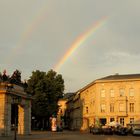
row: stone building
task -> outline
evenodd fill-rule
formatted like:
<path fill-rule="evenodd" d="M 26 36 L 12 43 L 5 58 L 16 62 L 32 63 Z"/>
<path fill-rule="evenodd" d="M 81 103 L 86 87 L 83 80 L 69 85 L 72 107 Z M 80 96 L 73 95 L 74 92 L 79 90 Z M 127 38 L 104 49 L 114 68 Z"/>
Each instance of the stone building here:
<path fill-rule="evenodd" d="M 74 97 L 67 102 L 67 111 L 65 112 L 69 113 L 72 122 L 70 128 L 75 129 L 86 130 L 88 129 L 90 125 L 94 124 L 95 125 L 103 125 L 108 124 L 113 121 L 117 122 L 122 125 L 125 126 L 130 123 L 132 123 L 136 121 L 140 121 L 140 74 L 121 75 L 117 74 L 116 75 L 112 75 L 99 79 L 96 80 L 79 90 L 75 93 Z"/>
<path fill-rule="evenodd" d="M 65 113 L 66 123 L 65 121 L 66 128 L 71 129 L 72 131 L 73 127 L 73 117 L 74 119 L 73 114 L 73 99 L 75 95 L 75 93 L 71 95 L 68 99 L 66 103 L 66 109 Z"/>
<path fill-rule="evenodd" d="M 14 125 L 18 124 L 17 125 L 18 129 L 18 134 L 30 134 L 31 132 L 31 96 L 30 96 L 25 92 L 23 87 L 18 85 L 8 83 L 4 82 L 6 83 L 1 82 L 0 85 L 0 136 L 10 136 L 12 133 L 11 134 L 12 117 L 10 116 L 14 116 L 15 120 Z M 13 107 L 14 105 L 14 109 L 13 111 Z M 17 112 L 16 110 L 17 107 Z"/>
<path fill-rule="evenodd" d="M 57 126 L 61 128 L 61 127 L 64 128 L 65 126 L 64 118 L 66 107 L 66 105 L 67 99 L 60 99 L 58 102 L 59 109 L 57 115 Z"/>
<path fill-rule="evenodd" d="M 73 93 L 67 93 L 65 94 L 64 94 L 63 98 L 58 101 L 58 104 L 59 108 L 57 114 L 57 125 L 58 127 L 67 128 L 68 124 L 68 122 L 67 124 L 65 117 L 66 119 L 66 113 L 65 115 L 67 106 L 68 99 L 72 98 L 70 97 L 73 96 Z"/>

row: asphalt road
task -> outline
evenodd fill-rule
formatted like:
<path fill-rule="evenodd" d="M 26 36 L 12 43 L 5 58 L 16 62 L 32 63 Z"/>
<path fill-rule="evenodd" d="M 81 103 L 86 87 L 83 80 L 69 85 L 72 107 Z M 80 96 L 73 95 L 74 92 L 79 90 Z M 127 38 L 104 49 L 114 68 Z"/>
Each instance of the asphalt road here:
<path fill-rule="evenodd" d="M 54 132 L 44 131 L 42 132 L 32 132 L 32 135 L 24 136 L 19 136 L 18 135 L 17 140 L 140 140 L 140 136 L 124 136 L 110 135 L 112 136 L 108 135 L 94 135 L 89 133 L 83 132 L 68 131 L 58 132 Z M 10 136 L 12 137 L 0 137 L 0 140 L 14 140 L 14 136 Z"/>

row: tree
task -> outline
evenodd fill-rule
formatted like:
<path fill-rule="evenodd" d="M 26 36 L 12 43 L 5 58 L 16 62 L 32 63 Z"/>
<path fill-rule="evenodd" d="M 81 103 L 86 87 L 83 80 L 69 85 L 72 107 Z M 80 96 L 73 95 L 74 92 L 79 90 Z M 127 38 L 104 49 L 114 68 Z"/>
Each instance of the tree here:
<path fill-rule="evenodd" d="M 5 82 L 9 80 L 9 76 L 7 76 L 6 71 L 5 69 L 3 72 L 2 79 L 2 81 Z"/>
<path fill-rule="evenodd" d="M 56 73 L 55 71 L 51 70 L 46 73 L 41 71 L 37 70 L 32 72 L 32 75 L 28 81 L 28 85 L 27 92 L 28 92 L 33 95 L 34 101 L 33 99 L 32 106 L 32 115 L 34 115 L 39 121 L 42 120 L 44 121 L 41 127 L 45 127 L 44 123 L 45 121 L 49 121 L 49 119 L 52 115 L 56 115 L 57 111 L 58 111 L 58 107 L 57 103 L 59 99 L 63 97 L 64 87 L 64 81 L 62 77 L 62 75 Z"/>
<path fill-rule="evenodd" d="M 10 83 L 19 84 L 21 83 L 21 72 L 19 70 L 15 70 L 10 78 Z"/>
<path fill-rule="evenodd" d="M 2 80 L 2 75 L 0 71 L 0 83 Z"/>

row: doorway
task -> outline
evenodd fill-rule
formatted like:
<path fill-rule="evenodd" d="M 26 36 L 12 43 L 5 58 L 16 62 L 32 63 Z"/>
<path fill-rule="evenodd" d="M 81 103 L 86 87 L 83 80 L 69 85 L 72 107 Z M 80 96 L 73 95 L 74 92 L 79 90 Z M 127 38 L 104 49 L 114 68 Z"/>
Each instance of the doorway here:
<path fill-rule="evenodd" d="M 16 130 L 18 127 L 18 105 L 16 104 L 11 104 L 11 130 L 15 130 L 15 124 L 16 126 Z"/>

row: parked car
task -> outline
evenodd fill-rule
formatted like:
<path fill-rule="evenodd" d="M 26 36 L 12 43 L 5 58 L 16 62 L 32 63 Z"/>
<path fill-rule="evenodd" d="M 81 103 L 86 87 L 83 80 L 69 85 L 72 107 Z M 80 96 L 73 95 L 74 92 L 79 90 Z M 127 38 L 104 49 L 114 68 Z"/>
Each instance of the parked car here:
<path fill-rule="evenodd" d="M 102 134 L 102 129 L 97 127 L 93 127 L 95 128 L 92 128 L 92 133 L 95 134 Z"/>
<path fill-rule="evenodd" d="M 89 131 L 91 134 L 94 127 L 94 125 L 92 125 L 89 127 Z"/>
<path fill-rule="evenodd" d="M 140 135 L 140 128 L 133 128 L 132 131 L 132 135 Z"/>
<path fill-rule="evenodd" d="M 103 134 L 108 135 L 113 135 L 113 131 L 110 127 L 108 128 L 103 128 Z"/>
<path fill-rule="evenodd" d="M 121 128 L 117 128 L 115 131 L 115 134 L 120 135 L 128 135 L 128 129 L 125 127 L 119 127 Z"/>

